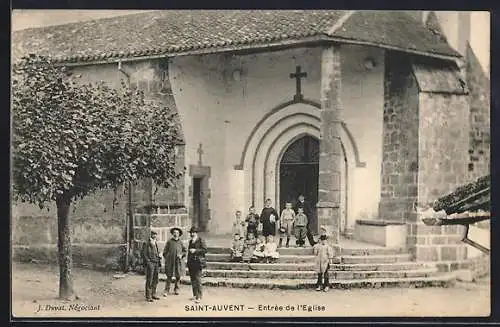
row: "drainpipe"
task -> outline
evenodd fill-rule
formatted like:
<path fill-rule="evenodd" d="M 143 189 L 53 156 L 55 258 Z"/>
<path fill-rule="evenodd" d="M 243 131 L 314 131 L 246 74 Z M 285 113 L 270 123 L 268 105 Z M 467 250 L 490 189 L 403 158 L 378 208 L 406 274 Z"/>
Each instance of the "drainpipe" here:
<path fill-rule="evenodd" d="M 133 188 L 132 182 L 128 182 L 128 213 L 126 216 L 126 250 L 124 270 L 126 272 L 128 272 L 130 263 L 129 260 L 130 252 L 132 241 L 131 232 L 132 228 L 131 224 L 133 223 L 133 215 L 134 211 L 132 205 L 132 195 L 133 197 L 132 186 Z M 127 79 L 127 83 L 130 83 L 130 75 L 123 70 L 122 63 L 120 60 L 118 63 L 118 71 L 125 75 Z"/>
<path fill-rule="evenodd" d="M 130 75 L 126 72 L 123 70 L 122 63 L 122 61 L 119 61 L 118 64 L 118 70 L 127 77 L 127 82 L 130 82 Z"/>

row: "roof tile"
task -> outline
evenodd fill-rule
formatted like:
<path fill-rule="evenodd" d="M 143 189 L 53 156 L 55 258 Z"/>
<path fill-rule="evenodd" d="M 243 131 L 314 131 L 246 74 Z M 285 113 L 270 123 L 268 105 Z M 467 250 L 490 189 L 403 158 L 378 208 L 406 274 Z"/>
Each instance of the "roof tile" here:
<path fill-rule="evenodd" d="M 165 53 L 173 55 L 177 52 L 201 48 L 222 48 L 226 46 L 241 45 L 255 46 L 273 41 L 288 40 L 299 41 L 309 36 L 327 37 L 327 31 L 345 15 L 347 11 L 337 10 L 312 11 L 308 10 L 196 10 L 163 10 L 41 28 L 23 30 L 13 33 L 13 59 L 19 58 L 23 55 L 30 53 L 53 56 L 56 60 L 70 61 L 78 55 L 87 55 L 90 59 L 77 59 L 90 61 L 97 57 L 103 58 L 122 57 L 134 57 L 152 53 Z M 359 11 L 349 17 L 345 23 L 330 36 L 336 39 L 354 40 L 395 47 L 402 50 L 416 50 L 422 52 L 456 57 L 461 56 L 445 42 L 437 37 L 427 28 L 404 13 L 376 11 Z"/>

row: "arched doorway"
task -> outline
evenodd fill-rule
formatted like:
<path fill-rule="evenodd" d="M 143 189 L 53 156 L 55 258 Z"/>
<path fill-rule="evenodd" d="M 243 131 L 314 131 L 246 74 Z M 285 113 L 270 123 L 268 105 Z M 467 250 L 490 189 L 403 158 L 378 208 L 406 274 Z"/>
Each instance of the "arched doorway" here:
<path fill-rule="evenodd" d="M 319 140 L 311 135 L 304 135 L 291 143 L 285 150 L 281 158 L 279 166 L 279 202 L 279 207 L 281 211 L 284 207 L 286 202 L 295 202 L 300 194 L 304 195 L 308 203 L 314 208 L 318 201 L 319 156 Z M 342 211 L 341 220 L 341 232 L 344 232 L 347 221 L 347 159 L 343 150 L 341 170 L 341 201 L 340 206 Z M 314 217 L 309 217 L 311 230 L 316 233 L 319 227 L 317 223 L 316 210 L 313 210 Z"/>

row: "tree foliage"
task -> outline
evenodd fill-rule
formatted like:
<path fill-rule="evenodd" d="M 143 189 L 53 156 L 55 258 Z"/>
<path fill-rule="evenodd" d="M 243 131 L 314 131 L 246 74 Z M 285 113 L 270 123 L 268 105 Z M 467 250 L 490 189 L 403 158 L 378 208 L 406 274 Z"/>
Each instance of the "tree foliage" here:
<path fill-rule="evenodd" d="M 13 67 L 12 101 L 12 166 L 14 195 L 17 200 L 38 204 L 42 208 L 45 203 L 55 200 L 63 194 L 73 200 L 84 196 L 99 189 L 116 187 L 127 181 L 136 181 L 143 178 L 152 178 L 156 184 L 168 187 L 180 176 L 175 170 L 175 146 L 180 140 L 179 126 L 176 114 L 172 109 L 160 103 L 146 100 L 142 91 L 129 89 L 123 82 L 120 90 L 108 87 L 104 83 L 84 84 L 78 81 L 68 68 L 55 65 L 48 57 L 28 56 Z"/>

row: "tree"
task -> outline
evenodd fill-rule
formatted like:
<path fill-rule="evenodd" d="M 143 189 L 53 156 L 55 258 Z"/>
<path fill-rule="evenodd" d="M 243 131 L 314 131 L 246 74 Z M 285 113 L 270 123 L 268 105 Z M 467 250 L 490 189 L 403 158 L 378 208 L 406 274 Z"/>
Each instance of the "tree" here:
<path fill-rule="evenodd" d="M 179 125 L 175 112 L 166 106 L 146 100 L 142 91 L 129 89 L 123 82 L 120 90 L 107 87 L 104 83 L 85 84 L 79 83 L 68 68 L 55 65 L 51 59 L 32 55 L 23 59 L 13 67 L 12 102 L 12 150 L 13 194 L 16 201 L 35 203 L 42 209 L 49 202 L 55 202 L 57 208 L 58 230 L 58 255 L 60 271 L 59 296 L 66 299 L 74 298 L 71 273 L 72 259 L 69 216 L 69 210 L 72 202 L 100 189 L 114 189 L 123 184 L 145 178 L 152 178 L 154 182 L 165 187 L 171 186 L 180 175 L 175 170 L 175 146 L 179 140 Z"/>

